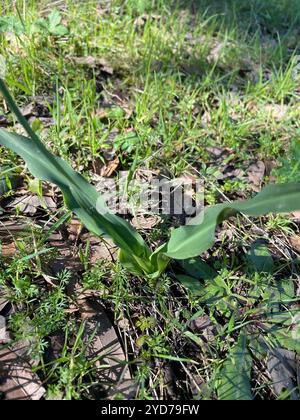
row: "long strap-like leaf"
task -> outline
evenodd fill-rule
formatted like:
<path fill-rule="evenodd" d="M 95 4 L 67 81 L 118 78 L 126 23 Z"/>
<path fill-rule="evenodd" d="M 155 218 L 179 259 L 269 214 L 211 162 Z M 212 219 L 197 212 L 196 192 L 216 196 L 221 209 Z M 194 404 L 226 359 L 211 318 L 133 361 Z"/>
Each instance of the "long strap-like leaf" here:
<path fill-rule="evenodd" d="M 241 213 L 251 216 L 262 216 L 271 213 L 278 213 L 291 212 L 300 209 L 300 183 L 290 183 L 292 184 L 273 185 L 269 185 L 253 198 L 245 201 L 238 201 L 230 203 L 219 204 L 208 208 L 193 221 L 193 225 L 187 225 L 174 230 L 171 234 L 170 240 L 163 251 L 168 257 L 176 259 L 185 259 L 197 256 L 209 249 L 214 244 L 216 227 L 225 220 L 234 215 Z"/>
<path fill-rule="evenodd" d="M 150 251 L 143 239 L 139 234 L 131 225 L 121 218 L 111 213 L 103 200 L 94 187 L 87 182 L 80 174 L 74 171 L 68 163 L 50 153 L 36 135 L 18 109 L 15 103 L 6 88 L 2 80 L 0 86 L 0 90 L 4 96 L 7 103 L 11 108 L 30 137 L 28 138 L 0 129 L 0 144 L 11 149 L 25 160 L 31 173 L 36 177 L 42 180 L 51 182 L 57 185 L 62 191 L 67 205 L 80 219 L 87 228 L 97 235 L 101 235 L 105 234 L 110 236 L 116 244 L 134 259 L 135 257 L 149 259 Z M 149 270 L 151 271 L 150 262 L 149 260 Z"/>

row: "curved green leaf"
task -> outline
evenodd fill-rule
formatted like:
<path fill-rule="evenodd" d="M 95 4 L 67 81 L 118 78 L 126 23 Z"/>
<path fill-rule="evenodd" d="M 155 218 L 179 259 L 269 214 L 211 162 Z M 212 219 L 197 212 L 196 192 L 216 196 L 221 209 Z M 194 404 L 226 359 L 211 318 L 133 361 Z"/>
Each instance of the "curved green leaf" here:
<path fill-rule="evenodd" d="M 187 225 L 174 230 L 171 234 L 170 240 L 165 247 L 164 252 L 168 257 L 176 259 L 185 259 L 195 257 L 209 249 L 214 243 L 216 227 L 226 219 L 239 213 L 256 217 L 265 215 L 269 213 L 278 213 L 291 212 L 300 209 L 300 183 L 290 183 L 292 184 L 270 185 L 264 188 L 261 193 L 257 194 L 254 198 L 244 201 L 220 204 L 205 209 L 203 214 L 198 215 L 194 220 L 192 225 Z"/>
<path fill-rule="evenodd" d="M 251 390 L 250 379 L 252 364 L 252 358 L 247 347 L 247 339 L 246 334 L 242 332 L 237 343 L 231 350 L 220 372 L 217 387 L 218 396 L 220 400 L 233 400 L 237 401 L 242 400 L 253 400 L 253 398 Z"/>
<path fill-rule="evenodd" d="M 15 134 L 0 129 L 0 144 L 11 149 L 25 160 L 31 173 L 36 177 L 42 180 L 51 182 L 57 185 L 62 191 L 68 208 L 73 211 L 90 231 L 97 235 L 108 235 L 112 238 L 116 245 L 130 254 L 134 254 L 139 257 L 146 257 L 150 256 L 150 251 L 141 236 L 124 220 L 109 212 L 109 210 L 104 201 L 93 186 L 88 183 L 83 177 L 72 169 L 71 166 L 61 159 L 52 155 L 41 142 Z"/>

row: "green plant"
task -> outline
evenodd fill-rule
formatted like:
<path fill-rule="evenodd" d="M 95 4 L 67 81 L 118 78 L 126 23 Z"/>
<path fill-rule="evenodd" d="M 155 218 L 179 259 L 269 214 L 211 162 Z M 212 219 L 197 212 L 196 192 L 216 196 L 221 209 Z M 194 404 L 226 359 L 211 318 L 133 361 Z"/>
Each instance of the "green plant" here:
<path fill-rule="evenodd" d="M 243 331 L 239 337 L 237 344 L 232 348 L 220 371 L 220 377 L 217 381 L 216 386 L 218 396 L 220 400 L 253 400 L 250 383 L 252 360 L 251 354 L 247 348 L 247 336 Z"/>
<path fill-rule="evenodd" d="M 62 17 L 58 10 L 53 10 L 46 19 L 42 18 L 38 19 L 34 24 L 33 27 L 33 31 L 40 32 L 47 35 L 59 36 L 63 36 L 68 34 L 68 30 L 66 26 L 65 26 L 61 23 L 62 19 Z"/>
<path fill-rule="evenodd" d="M 293 140 L 287 153 L 279 158 L 279 166 L 273 170 L 273 175 L 282 182 L 292 182 L 299 181 L 299 177 L 300 155 L 300 140 Z"/>
<path fill-rule="evenodd" d="M 76 172 L 63 160 L 51 154 L 37 136 L 19 110 L 2 80 L 0 80 L 0 89 L 8 105 L 28 134 L 29 138 L 0 129 L 0 143 L 4 146 L 9 148 L 23 158 L 34 177 L 56 184 L 62 191 L 67 207 L 77 215 L 82 222 L 90 231 L 99 236 L 108 235 L 120 249 L 119 258 L 124 267 L 134 274 L 151 278 L 156 278 L 165 270 L 171 258 L 181 260 L 198 256 L 213 245 L 216 227 L 222 222 L 232 216 L 242 213 L 251 216 L 261 216 L 272 212 L 276 213 L 289 212 L 300 209 L 300 184 L 296 183 L 268 186 L 252 199 L 244 201 L 220 204 L 206 208 L 203 214 L 198 215 L 194 220 L 192 225 L 187 225 L 172 231 L 168 242 L 162 245 L 153 252 L 138 232 L 128 223 L 118 216 L 111 214 L 106 204 L 94 187 L 89 184 L 80 174 Z"/>
<path fill-rule="evenodd" d="M 62 17 L 58 10 L 54 9 L 47 18 L 40 18 L 35 21 L 27 27 L 26 26 L 23 20 L 14 16 L 4 16 L 0 18 L 0 33 L 4 33 L 11 32 L 16 34 L 29 33 L 40 33 L 46 35 L 59 36 L 63 36 L 68 34 L 68 28 L 61 23 Z"/>

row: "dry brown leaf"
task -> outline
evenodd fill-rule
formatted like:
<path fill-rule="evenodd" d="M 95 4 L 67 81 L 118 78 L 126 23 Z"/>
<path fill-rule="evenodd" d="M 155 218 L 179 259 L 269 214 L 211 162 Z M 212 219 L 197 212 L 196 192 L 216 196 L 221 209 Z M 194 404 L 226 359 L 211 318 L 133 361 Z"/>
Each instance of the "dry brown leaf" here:
<path fill-rule="evenodd" d="M 50 241 L 50 245 L 54 247 L 59 254 L 46 265 L 43 269 L 49 268 L 52 275 L 57 276 L 61 271 L 66 270 L 70 271 L 74 277 L 78 277 L 78 272 L 82 270 L 82 265 L 78 256 L 77 248 L 72 247 L 72 244 L 64 242 L 56 242 Z"/>
<path fill-rule="evenodd" d="M 93 114 L 93 117 L 98 118 L 100 121 L 105 120 L 108 118 L 109 113 L 109 109 L 107 108 L 101 108 L 97 109 Z"/>
<path fill-rule="evenodd" d="M 77 241 L 82 230 L 82 223 L 76 218 L 72 218 L 67 229 L 69 234 L 69 240 L 73 242 L 73 241 Z"/>
<path fill-rule="evenodd" d="M 108 74 L 111 75 L 115 72 L 112 66 L 103 58 L 96 57 L 89 55 L 90 56 L 76 57 L 71 57 L 71 60 L 75 62 L 76 64 L 80 65 L 84 65 L 93 68 L 100 67 L 102 72 L 103 71 Z"/>
<path fill-rule="evenodd" d="M 131 222 L 134 227 L 138 229 L 143 229 L 147 230 L 151 229 L 158 224 L 161 223 L 161 217 L 157 215 L 147 216 L 143 215 L 139 215 L 135 217 L 134 217 Z"/>
<path fill-rule="evenodd" d="M 207 151 L 214 156 L 218 158 L 222 155 L 223 155 L 226 150 L 224 149 L 226 148 L 216 147 L 207 147 Z"/>
<path fill-rule="evenodd" d="M 10 220 L 6 221 L 1 221 L 0 226 L 0 236 L 1 240 L 3 240 L 9 236 L 13 236 L 14 234 L 18 234 L 23 232 L 26 231 L 30 231 L 30 225 L 21 221 L 17 220 Z"/>
<path fill-rule="evenodd" d="M 40 380 L 37 375 L 33 373 L 30 364 L 23 358 L 12 348 L 4 348 L 0 350 L 0 371 L 1 375 L 0 392 L 4 394 L 4 400 L 40 400 L 46 392 L 42 385 Z"/>
<path fill-rule="evenodd" d="M 117 155 L 113 160 L 110 161 L 101 168 L 100 172 L 100 176 L 105 177 L 109 177 L 118 169 L 119 163 L 119 159 Z"/>
<path fill-rule="evenodd" d="M 36 100 L 28 104 L 24 107 L 21 110 L 22 113 L 24 117 L 29 118 L 33 117 L 44 118 L 51 118 L 49 110 L 47 105 L 43 103 L 44 99 L 40 97 L 36 97 Z"/>
<path fill-rule="evenodd" d="M 0 115 L 0 127 L 6 127 L 10 125 L 9 121 L 7 119 L 4 115 Z"/>
<path fill-rule="evenodd" d="M 296 211 L 291 213 L 292 219 L 296 220 L 300 220 L 300 211 Z"/>
<path fill-rule="evenodd" d="M 114 261 L 117 259 L 117 255 L 118 249 L 110 238 L 106 238 L 105 242 L 97 237 L 90 236 L 86 238 L 90 243 L 90 264 L 94 264 L 98 261 L 102 260 L 109 261 Z"/>
<path fill-rule="evenodd" d="M 295 235 L 291 237 L 290 236 L 289 241 L 294 250 L 300 253 L 300 237 L 299 235 Z"/>
<path fill-rule="evenodd" d="M 265 173 L 266 168 L 264 162 L 260 161 L 258 161 L 250 166 L 248 169 L 248 177 L 250 185 L 255 192 L 259 192 L 261 189 L 261 184 L 263 180 Z"/>
<path fill-rule="evenodd" d="M 50 212 L 56 211 L 57 207 L 55 201 L 51 197 L 47 196 L 40 198 L 38 196 L 30 194 L 30 195 L 26 194 L 19 197 L 13 198 L 13 200 L 8 203 L 6 207 L 9 209 L 13 209 L 17 208 L 23 214 L 31 216 L 35 215 L 38 209 L 46 207 Z"/>
<path fill-rule="evenodd" d="M 127 398 L 131 398 L 129 394 L 135 393 L 135 388 L 132 380 L 130 371 L 126 363 L 126 358 L 119 339 L 112 324 L 103 307 L 99 303 L 87 298 L 78 301 L 80 307 L 81 317 L 85 322 L 85 340 L 89 345 L 87 351 L 87 357 L 93 359 L 98 358 L 96 363 L 99 367 L 105 365 L 109 367 L 105 368 L 99 368 L 99 379 L 107 382 L 106 388 L 110 395 L 115 395 L 119 393 L 127 392 Z M 92 343 L 90 338 L 94 336 Z M 128 391 L 132 388 L 132 392 Z"/>
<path fill-rule="evenodd" d="M 210 316 L 205 315 L 200 317 L 199 317 L 194 320 L 190 323 L 190 327 L 193 331 L 198 333 L 202 335 L 207 341 L 208 342 L 214 341 L 217 333 L 215 325 L 214 325 L 209 317 Z"/>
<path fill-rule="evenodd" d="M 3 290 L 2 289 L 0 285 L 0 312 L 4 309 L 9 302 L 8 298 L 7 297 L 6 292 Z"/>
<path fill-rule="evenodd" d="M 121 330 L 125 331 L 129 331 L 131 327 L 130 328 L 130 323 L 128 319 L 123 317 L 124 318 L 119 319 L 117 322 L 118 328 Z"/>
<path fill-rule="evenodd" d="M 288 106 L 283 104 L 277 105 L 279 104 L 266 104 L 263 109 L 266 113 L 277 121 L 280 121 L 286 117 L 288 113 Z"/>
<path fill-rule="evenodd" d="M 213 63 L 218 61 L 222 58 L 223 54 L 224 47 L 226 46 L 226 43 L 218 41 L 219 40 L 214 40 L 213 44 L 211 46 L 209 53 L 206 58 L 209 63 Z"/>
<path fill-rule="evenodd" d="M 1 247 L 1 253 L 2 257 L 6 258 L 10 258 L 15 256 L 16 251 L 16 247 L 15 242 L 10 242 L 8 243 L 3 243 Z"/>
<path fill-rule="evenodd" d="M 282 349 L 273 349 L 270 353 L 268 359 L 267 364 L 272 380 L 272 385 L 275 391 L 278 396 L 285 390 L 290 391 L 290 400 L 300 400 L 299 392 L 296 391 L 297 373 L 297 358 L 296 353 L 288 350 Z"/>
<path fill-rule="evenodd" d="M 6 325 L 6 321 L 5 317 L 4 317 L 0 315 L 0 343 L 5 341 L 7 337 Z"/>

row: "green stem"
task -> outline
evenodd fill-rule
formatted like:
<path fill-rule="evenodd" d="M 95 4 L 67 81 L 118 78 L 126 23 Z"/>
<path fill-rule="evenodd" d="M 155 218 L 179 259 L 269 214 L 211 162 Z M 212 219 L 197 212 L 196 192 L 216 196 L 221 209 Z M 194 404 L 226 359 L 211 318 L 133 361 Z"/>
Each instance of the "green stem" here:
<path fill-rule="evenodd" d="M 15 115 L 20 124 L 21 124 L 29 136 L 30 137 L 35 141 L 39 143 L 40 141 L 38 137 L 26 119 L 22 114 L 17 106 L 14 101 L 6 87 L 4 82 L 0 77 L 0 91 L 2 94 L 10 109 Z"/>

